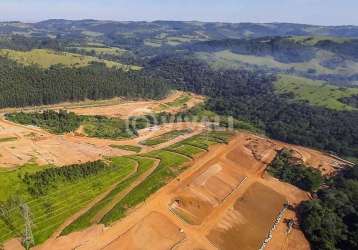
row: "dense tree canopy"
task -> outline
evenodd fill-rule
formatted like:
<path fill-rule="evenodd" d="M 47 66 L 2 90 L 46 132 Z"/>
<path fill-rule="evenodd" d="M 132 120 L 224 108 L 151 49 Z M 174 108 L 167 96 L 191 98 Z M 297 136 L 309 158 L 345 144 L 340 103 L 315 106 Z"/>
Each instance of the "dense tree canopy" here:
<path fill-rule="evenodd" d="M 265 130 L 267 134 L 277 139 L 289 142 L 336 152 L 345 155 L 358 156 L 358 111 L 336 111 L 314 106 L 304 103 L 292 101 L 289 97 L 275 93 L 273 85 L 274 76 L 261 73 L 241 70 L 214 71 L 207 65 L 192 59 L 179 57 L 160 57 L 151 62 L 151 69 L 157 72 L 157 74 L 169 80 L 177 88 L 209 96 L 206 104 L 207 108 L 224 115 L 230 115 L 248 121 Z"/>
<path fill-rule="evenodd" d="M 292 184 L 306 191 L 313 192 L 317 190 L 323 182 L 323 178 L 319 170 L 310 167 L 305 165 L 301 159 L 295 158 L 289 150 L 283 149 L 277 154 L 275 158 L 268 167 L 268 170 L 272 175 L 281 180 Z"/>
<path fill-rule="evenodd" d="M 147 98 L 156 99 L 161 98 L 168 94 L 169 89 L 168 85 L 159 78 L 155 78 L 149 75 L 144 75 L 140 72 L 125 72 L 119 69 L 109 68 L 97 63 L 83 68 L 77 68 L 63 67 L 59 65 L 44 69 L 34 66 L 22 66 L 13 61 L 4 58 L 0 58 L 0 107 L 17 107 L 31 105 L 35 105 L 52 104 L 67 101 L 78 101 L 86 99 L 93 99 L 91 100 L 110 98 L 117 96 L 132 98 Z"/>
<path fill-rule="evenodd" d="M 358 248 L 358 166 L 350 167 L 344 170 L 335 177 L 327 181 L 327 186 L 318 192 L 318 199 L 304 202 L 300 206 L 299 211 L 301 226 L 305 234 L 312 245 L 313 249 L 326 250 L 343 249 L 352 250 Z"/>

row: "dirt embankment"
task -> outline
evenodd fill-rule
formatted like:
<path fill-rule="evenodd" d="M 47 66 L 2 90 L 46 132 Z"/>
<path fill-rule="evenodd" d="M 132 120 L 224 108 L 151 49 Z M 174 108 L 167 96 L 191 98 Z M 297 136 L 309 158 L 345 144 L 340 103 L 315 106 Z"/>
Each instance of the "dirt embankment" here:
<path fill-rule="evenodd" d="M 175 129 L 190 128 L 194 131 L 184 136 L 181 136 L 169 142 L 153 147 L 147 147 L 141 144 L 144 152 L 162 148 L 199 133 L 205 128 L 202 124 L 196 123 L 165 124 L 154 128 L 146 129 L 139 131 L 139 137 L 127 140 L 113 140 L 94 138 L 90 138 L 73 134 L 58 135 L 50 134 L 42 129 L 30 126 L 25 126 L 7 121 L 2 117 L 0 117 L 0 138 L 14 138 L 10 140 L 0 142 L 0 168 L 13 168 L 22 165 L 31 161 L 43 165 L 52 164 L 60 166 L 98 160 L 106 156 L 117 156 L 133 154 L 133 152 L 123 150 L 109 146 L 112 145 L 137 145 L 139 142 L 152 137 L 157 136 Z"/>
<path fill-rule="evenodd" d="M 131 101 L 120 98 L 115 98 L 107 100 L 91 101 L 90 100 L 76 103 L 63 103 L 51 105 L 17 108 L 12 108 L 0 109 L 0 113 L 20 112 L 18 111 L 28 112 L 48 110 L 55 110 L 64 109 L 75 113 L 79 115 L 98 115 L 102 116 L 126 118 L 130 116 L 134 116 L 146 114 L 160 111 L 164 111 L 174 113 L 181 111 L 183 108 L 188 109 L 193 107 L 203 102 L 205 98 L 201 96 L 191 93 L 185 93 L 181 91 L 173 91 L 169 96 L 161 100 L 143 100 Z M 178 106 L 168 106 L 167 103 L 173 103 L 185 95 L 190 97 L 185 104 Z M 165 111 L 161 108 L 165 106 Z"/>
<path fill-rule="evenodd" d="M 194 160 L 191 167 L 136 208 L 126 217 L 107 228 L 101 225 L 94 226 L 88 229 L 62 237 L 51 239 L 35 249 L 114 249 L 126 247 L 122 249 L 258 249 L 267 237 L 285 203 L 289 202 L 293 207 L 303 201 L 311 198 L 307 193 L 289 184 L 281 182 L 263 173 L 267 165 L 276 155 L 276 150 L 285 147 L 293 147 L 302 155 L 304 160 L 310 162 L 313 167 L 319 168 L 322 162 L 327 165 L 334 163 L 323 154 L 313 150 L 274 141 L 247 133 L 240 133 L 227 145 L 221 145 L 212 147 L 209 152 Z M 272 235 L 272 239 L 265 249 L 284 249 L 297 250 L 310 249 L 309 245 L 302 232 L 294 227 L 288 234 L 287 219 L 295 219 L 295 211 L 288 209 L 284 213 Z"/>
<path fill-rule="evenodd" d="M 275 157 L 277 150 L 286 147 L 294 149 L 304 162 L 319 169 L 326 174 L 333 173 L 336 169 L 337 160 L 317 151 L 264 138 L 248 133 L 241 132 L 227 145 L 219 145 L 211 147 L 209 152 L 204 154 L 192 161 L 191 167 L 130 212 L 128 216 L 106 228 L 102 225 L 96 225 L 82 231 L 58 238 L 54 237 L 35 249 L 57 250 L 64 249 L 143 249 L 258 249 L 267 237 L 286 201 L 294 207 L 302 201 L 310 198 L 309 194 L 289 184 L 281 182 L 264 173 L 268 163 Z M 308 250 L 310 247 L 302 232 L 295 227 L 288 232 L 287 219 L 297 219 L 294 210 L 287 209 L 272 234 L 272 238 L 268 243 L 266 249 Z M 160 132 L 147 129 L 141 136 L 151 136 Z M 69 140 L 78 140 L 74 136 L 69 136 Z M 154 148 L 147 148 L 148 152 Z M 14 245 L 9 245 L 15 250 Z M 9 244 L 15 244 L 12 240 Z"/>

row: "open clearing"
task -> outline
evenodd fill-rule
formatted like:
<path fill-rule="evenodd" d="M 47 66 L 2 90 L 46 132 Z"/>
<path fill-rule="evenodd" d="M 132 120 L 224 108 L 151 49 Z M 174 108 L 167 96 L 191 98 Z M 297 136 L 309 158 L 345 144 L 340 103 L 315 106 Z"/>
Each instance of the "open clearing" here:
<path fill-rule="evenodd" d="M 161 100 L 144 100 L 130 101 L 120 98 L 115 98 L 108 100 L 89 101 L 91 100 L 75 103 L 65 103 L 32 107 L 16 108 L 9 108 L 0 110 L 1 113 L 9 113 L 21 111 L 28 112 L 33 112 L 47 110 L 58 110 L 63 109 L 81 115 L 96 116 L 117 117 L 125 119 L 131 116 L 138 116 L 151 113 L 164 111 L 170 113 L 176 113 L 185 109 L 189 109 L 204 102 L 204 97 L 190 93 L 178 91 L 173 91 L 169 96 Z M 180 99 L 180 105 L 166 105 L 169 103 L 177 103 Z M 186 102 L 183 102 L 183 95 L 185 98 Z M 163 109 L 163 104 L 166 107 Z M 187 97 L 191 97 L 188 100 Z"/>
<path fill-rule="evenodd" d="M 336 86 L 328 84 L 327 82 L 318 80 L 314 81 L 307 78 L 285 75 L 281 74 L 275 84 L 276 91 L 285 94 L 292 93 L 295 99 L 301 101 L 306 101 L 312 105 L 324 107 L 336 110 L 352 110 L 357 109 L 341 102 L 340 99 L 344 97 L 350 97 L 354 95 L 358 95 L 358 88 L 340 88 Z"/>
<path fill-rule="evenodd" d="M 309 61 L 305 62 L 291 63 L 285 63 L 278 61 L 272 56 L 262 56 L 248 55 L 235 53 L 230 50 L 221 50 L 223 51 L 212 52 L 214 53 L 201 52 L 197 52 L 196 55 L 198 58 L 203 60 L 209 63 L 213 67 L 217 69 L 232 69 L 245 68 L 248 66 L 256 66 L 264 67 L 270 69 L 289 70 L 293 68 L 299 72 L 306 72 L 313 69 L 319 74 L 335 74 L 350 75 L 358 73 L 358 63 L 351 60 L 347 61 L 347 67 L 338 67 L 334 69 L 322 66 L 321 63 L 322 58 L 328 59 L 334 57 L 334 54 L 327 51 L 318 51 L 317 56 Z"/>
<path fill-rule="evenodd" d="M 192 123 L 164 124 L 153 129 L 146 129 L 139 131 L 139 136 L 135 138 L 126 140 L 115 140 L 92 138 L 73 134 L 57 135 L 51 134 L 41 129 L 30 126 L 24 126 L 10 122 L 0 118 L 0 138 L 18 138 L 16 139 L 7 139 L 0 143 L 0 168 L 12 168 L 23 165 L 29 162 L 33 162 L 42 165 L 46 165 L 51 164 L 59 166 L 98 160 L 104 157 L 117 156 L 133 154 L 133 152 L 128 150 L 130 145 L 137 147 L 140 141 L 143 141 L 149 138 L 158 136 L 164 133 L 177 129 L 193 128 L 193 132 L 181 137 L 153 147 L 149 147 L 141 145 L 143 152 L 169 146 L 170 145 L 194 135 L 203 130 L 204 126 Z M 117 144 L 117 148 L 112 146 Z"/>
<path fill-rule="evenodd" d="M 278 215 L 283 208 L 286 201 L 284 196 L 279 194 L 270 188 L 258 183 L 254 183 L 235 203 L 232 209 L 227 210 L 215 228 L 210 233 L 208 237 L 211 242 L 220 249 L 232 249 L 255 250 L 260 248 L 275 220 Z"/>
<path fill-rule="evenodd" d="M 47 68 L 53 65 L 60 64 L 67 66 L 76 67 L 83 67 L 88 65 L 93 62 L 98 62 L 105 63 L 107 67 L 114 67 L 121 68 L 127 70 L 138 70 L 141 68 L 137 66 L 126 65 L 116 62 L 106 60 L 102 60 L 95 57 L 65 52 L 57 52 L 52 50 L 40 49 L 36 49 L 29 51 L 19 51 L 4 49 L 0 49 L 0 56 L 4 56 L 14 60 L 21 64 L 28 65 L 39 65 L 40 67 Z"/>
<path fill-rule="evenodd" d="M 106 156 L 116 156 L 132 154 L 138 150 L 139 142 L 153 137 L 157 137 L 173 130 L 183 130 L 191 128 L 192 132 L 161 144 L 150 148 L 144 145 L 139 146 L 146 152 L 171 145 L 196 134 L 203 130 L 204 126 L 198 123 L 187 123 L 165 124 L 151 128 L 144 129 L 139 131 L 139 136 L 133 139 L 115 140 L 111 139 L 91 138 L 84 136 L 80 133 L 60 135 L 56 135 L 49 133 L 42 129 L 32 126 L 25 126 L 7 121 L 0 113 L 0 168 L 13 168 L 27 163 L 32 162 L 42 165 L 52 164 L 58 166 L 98 160 Z M 88 102 L 76 104 L 66 104 L 51 106 L 1 110 L 1 112 L 12 112 L 21 110 L 28 111 L 40 111 L 52 107 L 52 109 L 59 109 L 64 108 L 79 114 L 88 115 L 106 115 L 110 117 L 115 117 L 119 116 L 124 118 L 133 115 L 142 115 L 148 112 L 152 112 L 159 107 L 161 103 L 169 103 L 175 101 L 184 94 L 181 92 L 173 92 L 173 94 L 160 101 L 126 102 L 120 99 L 116 99 L 119 104 L 113 104 L 114 99 L 110 101 Z M 187 104 L 187 108 L 192 107 L 203 101 L 202 97 L 193 95 Z M 178 111 L 175 108 L 166 111 Z M 120 114 L 116 112 L 120 109 Z"/>
<path fill-rule="evenodd" d="M 66 109 L 80 115 L 101 115 L 109 117 L 116 117 L 127 118 L 131 116 L 136 116 L 153 113 L 153 112 L 164 111 L 172 113 L 176 113 L 184 108 L 188 109 L 193 107 L 203 102 L 204 98 L 197 95 L 184 93 L 179 91 L 175 91 L 175 92 L 166 98 L 162 100 L 154 101 L 136 101 L 130 102 L 117 100 L 117 103 L 109 103 L 108 105 L 104 104 L 98 107 L 94 106 L 90 107 L 75 107 L 73 108 L 69 107 Z M 170 106 L 165 104 L 175 102 L 183 96 L 191 96 L 186 102 L 179 105 Z M 163 105 L 165 105 L 165 109 L 163 109 Z"/>
<path fill-rule="evenodd" d="M 334 166 L 328 170 L 328 165 L 337 161 L 327 156 L 313 150 L 270 140 L 251 134 L 242 132 L 227 144 L 223 144 L 209 147 L 209 153 L 204 153 L 206 149 L 201 149 L 201 156 L 178 161 L 186 161 L 186 170 L 173 179 L 167 184 L 161 184 L 161 188 L 144 200 L 134 193 L 142 194 L 141 188 L 157 183 L 152 181 L 148 181 L 132 190 L 125 201 L 121 201 L 115 212 L 109 217 L 110 226 L 94 225 L 79 232 L 75 232 L 64 236 L 52 238 L 34 249 L 111 249 L 123 246 L 128 249 L 258 249 L 266 238 L 275 220 L 287 200 L 294 208 L 301 201 L 311 198 L 307 193 L 289 184 L 281 182 L 265 174 L 266 165 L 275 157 L 276 150 L 284 146 L 293 148 L 299 152 L 304 160 L 319 168 L 322 162 L 326 163 L 327 170 L 321 169 L 326 175 L 335 170 Z M 300 230 L 293 228 L 291 232 L 287 235 L 287 226 L 283 219 L 296 219 L 294 211 L 286 210 L 273 233 L 273 239 L 267 244 L 267 249 L 281 249 L 306 250 L 311 248 Z M 165 150 L 144 155 L 148 157 L 158 157 L 169 167 L 177 156 L 169 156 Z M 185 146 L 188 141 L 195 140 L 198 144 L 202 138 L 198 135 L 196 139 L 187 139 L 167 148 L 171 150 Z M 176 208 L 181 206 L 179 214 L 172 210 L 174 203 Z M 143 242 L 135 240 L 143 237 Z M 190 191 L 191 195 L 182 195 Z M 137 197 L 143 202 L 137 203 Z M 136 204 L 130 209 L 124 209 L 133 206 L 129 204 Z M 179 196 L 184 202 L 178 201 Z M 168 229 L 162 232 L 162 228 Z M 9 245 L 14 244 L 13 240 Z"/>

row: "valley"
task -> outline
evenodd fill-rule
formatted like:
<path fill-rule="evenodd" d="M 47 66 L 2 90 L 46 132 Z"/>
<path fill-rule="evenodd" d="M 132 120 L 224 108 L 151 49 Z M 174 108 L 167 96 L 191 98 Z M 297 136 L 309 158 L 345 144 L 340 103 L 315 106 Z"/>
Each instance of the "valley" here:
<path fill-rule="evenodd" d="M 39 250 L 98 249 L 150 249 L 291 250 L 357 249 L 358 131 L 358 26 L 325 26 L 282 23 L 238 23 L 183 21 L 136 21 L 72 20 L 52 19 L 35 23 L 15 22 L 0 22 L 0 250 L 35 249 Z"/>

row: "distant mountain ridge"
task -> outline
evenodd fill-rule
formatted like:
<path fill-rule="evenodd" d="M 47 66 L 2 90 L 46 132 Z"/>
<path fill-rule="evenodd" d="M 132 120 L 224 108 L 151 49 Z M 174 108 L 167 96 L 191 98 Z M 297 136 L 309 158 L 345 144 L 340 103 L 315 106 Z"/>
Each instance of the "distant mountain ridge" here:
<path fill-rule="evenodd" d="M 203 39 L 206 37 L 208 39 L 243 38 L 248 37 L 253 38 L 267 36 L 290 36 L 294 35 L 303 36 L 310 36 L 315 35 L 323 36 L 358 37 L 358 26 L 349 25 L 345 26 L 321 26 L 304 24 L 284 23 L 230 23 L 210 22 L 188 21 L 155 21 L 151 22 L 141 21 L 104 21 L 88 19 L 82 20 L 51 19 L 35 23 L 11 22 L 0 22 L 0 35 L 7 35 L 15 33 L 30 33 L 34 35 L 62 35 L 80 31 L 96 32 L 106 36 L 112 35 L 118 32 L 127 32 L 134 33 L 153 38 L 163 32 L 173 35 L 181 35 L 194 36 Z"/>

